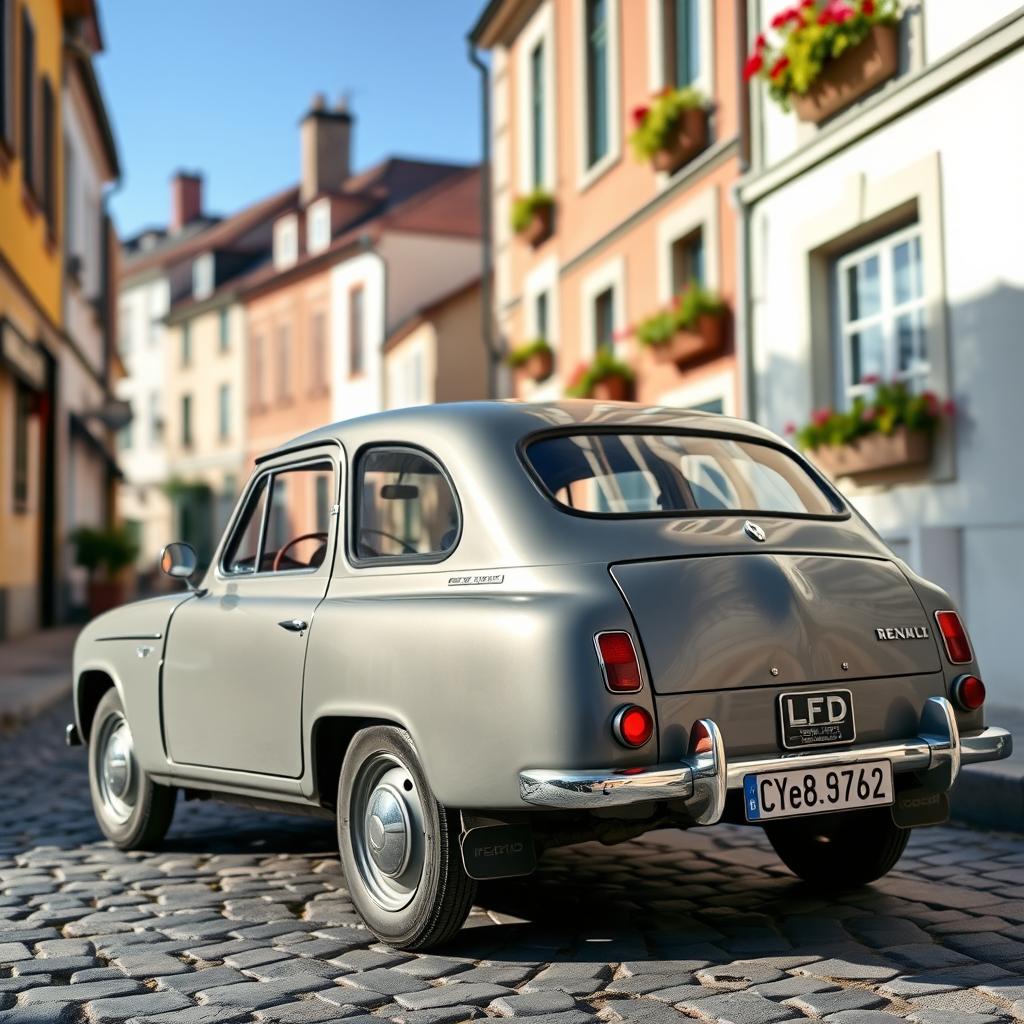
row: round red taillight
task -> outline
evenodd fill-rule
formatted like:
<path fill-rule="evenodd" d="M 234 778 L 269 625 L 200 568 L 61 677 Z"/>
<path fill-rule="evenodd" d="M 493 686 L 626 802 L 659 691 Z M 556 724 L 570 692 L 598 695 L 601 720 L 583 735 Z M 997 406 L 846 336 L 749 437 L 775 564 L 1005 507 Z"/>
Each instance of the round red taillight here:
<path fill-rule="evenodd" d="M 617 740 L 627 746 L 635 748 L 645 745 L 652 737 L 654 730 L 654 722 L 650 713 L 644 708 L 634 705 L 626 705 L 618 710 L 613 719 L 613 734 Z"/>
<path fill-rule="evenodd" d="M 962 710 L 969 711 L 975 711 L 983 706 L 986 696 L 986 691 L 983 683 L 977 676 L 966 674 L 957 678 L 953 683 L 952 692 L 955 701 Z"/>

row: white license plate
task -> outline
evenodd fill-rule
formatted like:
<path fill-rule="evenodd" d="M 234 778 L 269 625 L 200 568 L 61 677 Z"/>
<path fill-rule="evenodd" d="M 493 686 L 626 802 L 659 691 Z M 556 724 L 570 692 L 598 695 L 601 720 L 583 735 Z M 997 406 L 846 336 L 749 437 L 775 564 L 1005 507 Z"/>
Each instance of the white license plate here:
<path fill-rule="evenodd" d="M 850 765 L 789 770 L 759 774 L 749 774 L 744 777 L 744 795 L 745 813 L 747 821 L 759 821 L 864 807 L 890 805 L 895 801 L 891 761 L 881 760 Z"/>

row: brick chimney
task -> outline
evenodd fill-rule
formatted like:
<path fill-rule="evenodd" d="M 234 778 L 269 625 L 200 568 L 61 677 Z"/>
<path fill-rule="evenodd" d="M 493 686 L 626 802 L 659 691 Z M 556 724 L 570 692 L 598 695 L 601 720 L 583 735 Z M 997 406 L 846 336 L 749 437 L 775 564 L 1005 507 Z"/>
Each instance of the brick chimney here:
<path fill-rule="evenodd" d="M 201 174 L 182 171 L 177 171 L 171 181 L 171 205 L 170 232 L 175 233 L 203 215 L 202 195 L 203 179 Z"/>
<path fill-rule="evenodd" d="M 300 198 L 303 205 L 323 191 L 336 190 L 349 175 L 350 169 L 352 116 L 348 110 L 346 99 L 341 99 L 333 109 L 328 110 L 323 94 L 315 94 L 310 107 L 300 124 L 301 160 Z"/>

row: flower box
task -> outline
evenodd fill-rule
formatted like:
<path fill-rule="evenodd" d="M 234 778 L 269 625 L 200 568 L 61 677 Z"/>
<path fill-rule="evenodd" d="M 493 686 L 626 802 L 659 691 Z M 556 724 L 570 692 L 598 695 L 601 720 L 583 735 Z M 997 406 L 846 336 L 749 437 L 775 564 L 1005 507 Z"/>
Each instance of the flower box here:
<path fill-rule="evenodd" d="M 537 247 L 549 238 L 553 229 L 553 206 L 547 205 L 535 209 L 527 226 L 521 234 L 525 241 L 533 247 Z"/>
<path fill-rule="evenodd" d="M 707 146 L 707 111 L 703 108 L 688 108 L 680 114 L 676 131 L 666 146 L 655 153 L 651 159 L 651 164 L 656 171 L 672 174 L 702 151 Z"/>
<path fill-rule="evenodd" d="M 522 376 L 538 383 L 543 381 L 550 377 L 554 368 L 553 354 L 551 349 L 535 351 L 517 368 Z"/>
<path fill-rule="evenodd" d="M 898 30 L 894 25 L 878 24 L 873 26 L 868 36 L 861 42 L 825 65 L 806 93 L 792 95 L 792 103 L 800 120 L 817 124 L 834 115 L 880 84 L 896 75 L 899 67 Z"/>
<path fill-rule="evenodd" d="M 667 342 L 649 345 L 658 363 L 673 363 L 679 368 L 700 359 L 717 354 L 723 346 L 725 333 L 724 315 L 704 312 L 699 315 L 693 329 L 679 328 Z"/>
<path fill-rule="evenodd" d="M 632 401 L 635 393 L 635 381 L 621 375 L 611 375 L 594 383 L 591 387 L 589 397 L 595 400 L 604 401 Z"/>
<path fill-rule="evenodd" d="M 873 433 L 859 438 L 850 444 L 840 445 L 821 445 L 811 452 L 814 461 L 832 477 L 846 476 L 854 478 L 887 470 L 907 469 L 926 465 L 931 461 L 932 437 L 927 431 L 910 429 L 900 425 L 891 434 Z"/>

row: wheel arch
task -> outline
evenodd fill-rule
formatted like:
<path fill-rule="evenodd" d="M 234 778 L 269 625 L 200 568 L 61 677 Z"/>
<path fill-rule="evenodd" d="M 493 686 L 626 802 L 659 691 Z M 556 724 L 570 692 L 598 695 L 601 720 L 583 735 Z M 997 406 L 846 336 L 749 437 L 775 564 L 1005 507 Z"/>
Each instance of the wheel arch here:
<path fill-rule="evenodd" d="M 89 668 L 80 672 L 76 680 L 74 701 L 75 705 L 75 713 L 81 738 L 87 744 L 90 738 L 92 722 L 99 704 L 107 692 L 112 689 L 117 689 L 116 681 L 109 671 L 99 668 Z"/>
<path fill-rule="evenodd" d="M 322 806 L 334 808 L 336 804 L 341 764 L 355 735 L 364 728 L 377 725 L 390 726 L 408 730 L 404 723 L 394 718 L 375 716 L 358 716 L 326 713 L 316 719 L 311 727 L 310 742 L 313 796 Z"/>

